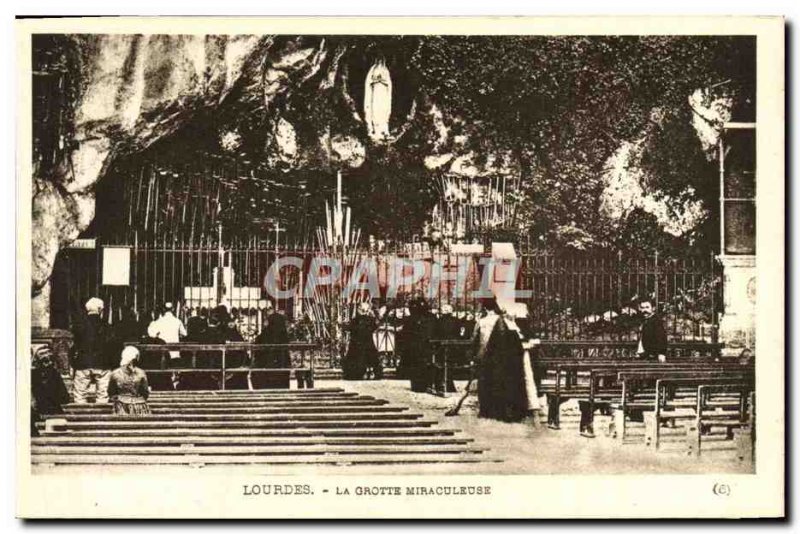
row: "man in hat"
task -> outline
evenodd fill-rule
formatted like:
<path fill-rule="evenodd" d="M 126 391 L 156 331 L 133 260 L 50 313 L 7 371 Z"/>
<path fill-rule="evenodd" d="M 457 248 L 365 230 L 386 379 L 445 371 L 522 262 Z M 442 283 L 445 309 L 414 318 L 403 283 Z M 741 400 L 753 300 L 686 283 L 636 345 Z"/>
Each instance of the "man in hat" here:
<path fill-rule="evenodd" d="M 88 403 L 88 394 L 90 386 L 94 384 L 96 388 L 96 403 L 108 403 L 107 389 L 110 372 L 115 366 L 113 351 L 114 340 L 108 325 L 102 321 L 101 315 L 105 305 L 100 298 L 92 297 L 85 303 L 86 317 L 73 328 L 73 338 L 74 342 L 71 355 L 71 365 L 74 371 L 73 386 L 74 403 Z"/>

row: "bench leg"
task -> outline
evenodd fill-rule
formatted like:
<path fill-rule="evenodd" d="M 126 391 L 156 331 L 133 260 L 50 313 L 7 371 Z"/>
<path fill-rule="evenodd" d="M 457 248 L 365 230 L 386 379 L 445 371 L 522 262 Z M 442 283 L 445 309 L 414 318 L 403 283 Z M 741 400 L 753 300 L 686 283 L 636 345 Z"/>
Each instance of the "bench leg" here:
<path fill-rule="evenodd" d="M 660 422 L 658 416 L 653 412 L 644 412 L 645 436 L 645 445 L 654 447 L 655 449 L 659 449 L 659 432 Z"/>
<path fill-rule="evenodd" d="M 580 423 L 580 435 L 584 437 L 595 438 L 593 427 L 593 407 L 589 401 L 579 401 L 579 405 L 581 414 Z"/>
<path fill-rule="evenodd" d="M 626 430 L 626 416 L 625 411 L 621 408 L 617 408 L 613 413 L 612 419 L 609 428 L 609 436 L 614 439 L 618 439 L 624 441 Z"/>
<path fill-rule="evenodd" d="M 701 432 L 700 418 L 691 420 L 687 425 L 687 434 L 686 451 L 689 456 L 700 456 Z"/>
<path fill-rule="evenodd" d="M 617 435 L 617 424 L 616 415 L 618 410 L 610 410 L 608 414 L 606 415 L 610 415 L 608 425 L 604 429 L 606 437 L 616 439 Z"/>
<path fill-rule="evenodd" d="M 746 461 L 750 462 L 754 461 L 753 437 L 751 429 L 748 427 L 741 427 L 743 428 L 734 429 L 734 439 L 737 451 L 737 458 L 741 461 Z"/>
<path fill-rule="evenodd" d="M 560 429 L 560 403 L 558 397 L 549 393 L 547 396 L 548 412 L 548 428 L 553 429 Z"/>

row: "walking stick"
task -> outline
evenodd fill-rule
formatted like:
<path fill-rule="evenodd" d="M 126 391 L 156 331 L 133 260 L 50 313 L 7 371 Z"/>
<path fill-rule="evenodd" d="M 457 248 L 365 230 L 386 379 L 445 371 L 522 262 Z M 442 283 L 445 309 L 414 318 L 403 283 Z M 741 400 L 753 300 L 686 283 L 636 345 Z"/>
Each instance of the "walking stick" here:
<path fill-rule="evenodd" d="M 474 374 L 470 378 L 465 388 L 465 391 L 463 395 L 459 400 L 455 407 L 452 408 L 445 413 L 445 416 L 454 416 L 458 415 L 463 403 L 469 395 L 469 389 L 475 378 Z"/>
<path fill-rule="evenodd" d="M 471 365 L 472 370 L 471 375 L 465 387 L 464 393 L 455 406 L 446 412 L 444 416 L 454 416 L 458 415 L 461 408 L 466 399 L 469 395 L 470 391 L 470 387 L 477 377 L 477 367 L 474 361 Z M 445 384 L 445 391 L 447 387 L 447 384 Z"/>

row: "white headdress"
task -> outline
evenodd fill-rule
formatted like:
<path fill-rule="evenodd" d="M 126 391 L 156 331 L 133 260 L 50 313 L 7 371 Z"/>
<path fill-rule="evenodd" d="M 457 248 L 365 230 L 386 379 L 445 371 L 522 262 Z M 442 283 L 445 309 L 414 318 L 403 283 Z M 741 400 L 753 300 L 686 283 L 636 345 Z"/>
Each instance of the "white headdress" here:
<path fill-rule="evenodd" d="M 121 353 L 121 357 L 120 366 L 124 367 L 128 365 L 139 357 L 139 351 L 136 347 L 132 346 L 126 346 Z"/>
<path fill-rule="evenodd" d="M 85 308 L 88 313 L 99 313 L 103 310 L 104 306 L 104 302 L 100 299 L 96 297 L 91 297 L 85 304 Z"/>

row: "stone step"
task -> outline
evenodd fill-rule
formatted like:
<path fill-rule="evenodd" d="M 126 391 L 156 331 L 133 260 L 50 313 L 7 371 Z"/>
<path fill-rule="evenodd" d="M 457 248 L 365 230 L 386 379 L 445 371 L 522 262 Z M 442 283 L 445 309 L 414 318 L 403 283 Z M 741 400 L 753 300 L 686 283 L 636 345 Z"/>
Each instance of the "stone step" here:
<path fill-rule="evenodd" d="M 73 430 L 53 432 L 43 431 L 40 436 L 70 439 L 74 437 L 85 438 L 109 438 L 113 440 L 132 437 L 143 437 L 147 439 L 159 439 L 165 437 L 171 437 L 182 440 L 197 438 L 222 439 L 235 439 L 239 437 L 246 439 L 256 437 L 287 438 L 300 438 L 307 437 L 330 438 L 342 437 L 355 438 L 374 438 L 379 437 L 392 438 L 414 437 L 451 436 L 461 433 L 461 429 L 446 429 L 438 427 L 418 427 L 412 426 L 396 428 L 387 427 L 371 428 L 367 427 L 347 428 L 321 428 L 315 429 L 297 428 L 275 429 L 249 428 L 232 429 L 224 428 L 161 428 L 139 429 L 87 430 Z"/>
<path fill-rule="evenodd" d="M 242 395 L 281 396 L 282 395 L 312 395 L 338 393 L 339 394 L 353 395 L 358 393 L 348 392 L 339 387 L 327 387 L 325 388 L 297 389 L 269 389 L 249 391 L 250 390 L 212 390 L 180 391 L 154 392 L 152 396 L 169 396 L 187 394 L 202 396 L 219 396 Z"/>
<path fill-rule="evenodd" d="M 227 395 L 202 395 L 188 394 L 180 392 L 161 392 L 167 394 L 156 394 L 160 392 L 152 392 L 148 400 L 152 402 L 253 402 L 261 401 L 264 402 L 284 402 L 305 400 L 310 401 L 314 400 L 318 401 L 325 400 L 340 400 L 360 398 L 373 398 L 368 396 L 363 396 L 356 393 L 295 394 L 273 395 L 263 395 L 257 392 L 249 392 Z"/>
<path fill-rule="evenodd" d="M 210 409 L 265 408 L 299 407 L 330 406 L 378 406 L 390 404 L 387 400 L 364 398 L 356 399 L 314 400 L 290 401 L 255 401 L 251 402 L 243 401 L 222 402 L 218 401 L 201 402 L 167 401 L 148 402 L 149 408 L 154 409 L 164 408 L 175 409 L 194 409 L 199 408 Z M 62 406 L 67 413 L 84 413 L 109 412 L 113 409 L 111 403 L 103 404 L 69 404 Z"/>
<path fill-rule="evenodd" d="M 138 417 L 122 417 L 112 414 L 67 414 L 45 415 L 43 419 L 50 419 L 65 420 L 70 423 L 75 422 L 167 422 L 171 423 L 212 421 L 229 422 L 246 421 L 250 422 L 295 421 L 345 421 L 368 420 L 394 420 L 417 419 L 424 417 L 422 413 L 382 413 L 360 409 L 358 411 L 343 413 L 300 413 L 294 414 L 282 412 L 274 413 L 228 414 L 187 414 L 176 413 L 154 414 Z"/>
<path fill-rule="evenodd" d="M 425 445 L 446 445 L 467 444 L 473 442 L 472 438 L 435 435 L 415 435 L 379 437 L 360 436 L 348 437 L 326 437 L 315 435 L 304 435 L 277 437 L 247 436 L 183 436 L 179 437 L 163 436 L 131 436 L 99 437 L 79 435 L 71 436 L 49 436 L 32 438 L 31 442 L 32 446 L 119 446 L 134 447 L 138 446 L 196 445 L 257 445 L 277 447 L 291 445 L 396 445 L 400 446 L 412 444 Z"/>
<path fill-rule="evenodd" d="M 221 415 L 233 416 L 251 414 L 306 414 L 357 413 L 361 412 L 378 413 L 397 413 L 407 411 L 409 407 L 394 405 L 373 405 L 333 406 L 319 405 L 321 406 L 297 407 L 273 407 L 223 408 L 167 408 L 151 407 L 151 415 L 163 415 L 170 414 L 180 417 L 188 416 Z M 48 418 L 93 416 L 93 418 L 99 420 L 99 416 L 106 415 L 112 415 L 111 407 L 107 409 L 90 411 L 86 410 L 69 410 L 64 414 L 57 414 L 47 415 Z"/>
<path fill-rule="evenodd" d="M 259 401 L 270 402 L 280 401 L 285 402 L 297 400 L 339 400 L 359 398 L 374 398 L 367 396 L 362 396 L 357 393 L 350 393 L 300 394 L 264 395 L 257 392 L 248 392 L 226 395 L 204 395 L 188 394 L 179 392 L 160 394 L 152 392 L 148 400 L 152 402 L 232 402 L 236 401 L 243 402 L 255 402 Z"/>
<path fill-rule="evenodd" d="M 420 464 L 443 463 L 476 463 L 497 462 L 502 461 L 482 454 L 449 453 L 445 454 L 413 454 L 378 454 L 372 455 L 350 454 L 267 456 L 242 456 L 184 455 L 132 455 L 110 456 L 82 455 L 33 455 L 32 460 L 33 464 L 56 465 L 111 465 L 189 465 L 199 467 L 210 465 L 301 465 L 318 464 L 341 465 L 376 464 Z"/>
<path fill-rule="evenodd" d="M 46 422 L 36 423 L 42 434 L 32 439 L 31 455 L 33 463 L 43 467 L 60 464 L 131 465 L 268 465 L 317 464 L 346 465 L 356 464 L 453 463 L 498 461 L 487 456 L 470 438 L 456 435 L 460 430 L 437 428 L 437 421 L 428 419 L 423 414 L 410 412 L 408 407 L 370 396 L 346 392 L 339 387 L 313 390 L 207 391 L 154 392 L 148 401 L 152 414 L 141 417 L 121 417 L 113 414 L 111 404 L 72 404 L 65 406 L 65 413 L 46 416 Z"/>
<path fill-rule="evenodd" d="M 288 428 L 389 428 L 412 427 L 429 427 L 437 424 L 436 420 L 383 418 L 369 418 L 361 420 L 355 420 L 351 417 L 337 420 L 281 420 L 263 421 L 255 420 L 233 421 L 229 420 L 215 421 L 177 421 L 173 420 L 157 421 L 149 421 L 133 419 L 122 420 L 118 419 L 103 421 L 72 421 L 57 426 L 57 428 L 67 430 L 134 429 L 193 428 L 279 429 Z M 37 428 L 45 428 L 45 423 L 37 423 Z"/>
<path fill-rule="evenodd" d="M 296 400 L 301 399 L 311 400 L 316 399 L 342 399 L 362 397 L 373 398 L 354 392 L 332 392 L 312 393 L 314 390 L 293 390 L 280 394 L 263 394 L 257 391 L 240 391 L 235 393 L 223 394 L 215 394 L 223 392 L 198 392 L 184 391 L 162 392 L 155 391 L 150 393 L 150 400 L 159 399 L 171 400 L 185 398 L 194 399 L 196 400 L 225 402 L 239 399 L 244 400 L 283 401 L 290 399 Z M 304 391 L 308 391 L 308 393 L 301 393 Z"/>
<path fill-rule="evenodd" d="M 240 403 L 280 403 L 303 402 L 340 402 L 360 400 L 377 400 L 372 396 L 346 395 L 292 396 L 263 397 L 256 395 L 252 396 L 208 397 L 180 396 L 155 396 L 151 395 L 147 401 L 151 403 L 170 403 L 203 404 L 213 403 L 217 404 Z M 75 406 L 97 406 L 109 403 L 88 403 Z"/>
<path fill-rule="evenodd" d="M 304 444 L 281 447 L 251 445 L 211 446 L 155 446 L 137 447 L 113 446 L 32 446 L 31 455 L 129 455 L 249 455 L 258 456 L 263 455 L 276 456 L 299 455 L 340 454 L 431 454 L 465 453 L 482 454 L 483 449 L 458 444 L 454 445 L 416 445 L 412 444 L 392 445 L 352 445 Z"/>

